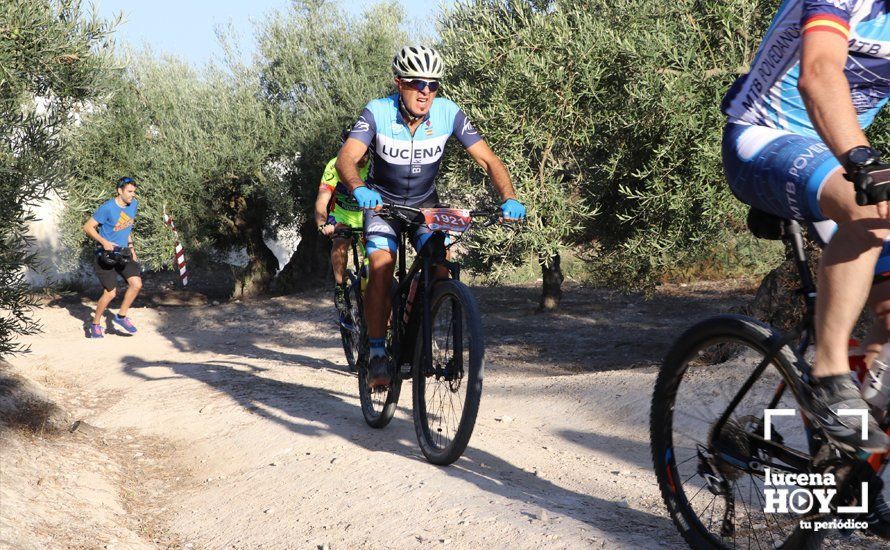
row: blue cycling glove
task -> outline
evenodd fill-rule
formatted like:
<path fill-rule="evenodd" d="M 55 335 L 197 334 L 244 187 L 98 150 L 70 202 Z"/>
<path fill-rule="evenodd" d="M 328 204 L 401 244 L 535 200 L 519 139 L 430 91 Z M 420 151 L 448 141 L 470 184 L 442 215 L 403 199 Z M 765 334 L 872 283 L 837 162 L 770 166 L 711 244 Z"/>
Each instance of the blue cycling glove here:
<path fill-rule="evenodd" d="M 501 206 L 502 215 L 504 219 L 511 220 L 518 220 L 526 218 L 526 209 L 524 205 L 515 199 L 507 199 Z"/>
<path fill-rule="evenodd" d="M 364 186 L 359 186 L 353 192 L 353 196 L 356 200 L 361 208 L 366 209 L 373 209 L 378 206 L 382 206 L 383 203 L 381 195 L 376 191 Z"/>

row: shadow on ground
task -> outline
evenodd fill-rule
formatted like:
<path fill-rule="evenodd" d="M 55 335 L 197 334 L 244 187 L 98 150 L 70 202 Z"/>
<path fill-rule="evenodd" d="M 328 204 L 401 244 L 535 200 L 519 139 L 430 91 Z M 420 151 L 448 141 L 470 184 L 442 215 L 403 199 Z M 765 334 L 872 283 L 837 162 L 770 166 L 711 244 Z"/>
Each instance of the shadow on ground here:
<path fill-rule="evenodd" d="M 212 361 L 204 363 L 170 362 L 149 362 L 130 356 L 123 359 L 125 373 L 149 381 L 167 379 L 171 377 L 155 378 L 146 373 L 156 368 L 171 369 L 177 376 L 201 381 L 218 392 L 224 392 L 245 409 L 298 434 L 311 437 L 333 434 L 370 452 L 384 452 L 403 457 L 408 460 L 423 460 L 414 441 L 414 427 L 410 421 L 397 416 L 385 430 L 374 430 L 365 425 L 356 406 L 348 401 L 352 396 L 326 389 L 270 379 L 263 376 L 264 369 L 252 365 L 246 361 Z M 619 503 L 580 493 L 559 486 L 492 454 L 470 447 L 456 464 L 439 470 L 450 476 L 475 485 L 481 490 L 544 510 L 553 515 L 570 517 L 613 535 L 626 535 L 630 529 L 655 528 L 664 531 L 672 530 L 670 519 L 628 508 L 619 508 Z M 647 451 L 644 445 L 624 442 L 624 446 L 633 447 L 633 454 L 644 455 Z"/>
<path fill-rule="evenodd" d="M 386 452 L 412 460 L 422 459 L 415 443 L 413 424 L 397 417 L 383 433 L 365 426 L 353 395 L 271 378 L 256 360 L 343 372 L 343 366 L 305 354 L 306 349 L 324 348 L 338 352 L 340 343 L 329 292 L 320 291 L 248 302 L 231 302 L 216 306 L 158 309 L 163 321 L 157 330 L 181 353 L 196 352 L 216 356 L 208 362 L 148 361 L 132 355 L 123 359 L 124 372 L 147 381 L 158 380 L 150 374 L 155 368 L 172 369 L 175 376 L 195 380 L 226 394 L 246 410 L 299 434 L 312 437 L 330 433 L 370 451 Z M 640 295 L 569 286 L 559 312 L 548 314 L 537 314 L 538 289 L 533 287 L 479 288 L 473 289 L 480 302 L 487 339 L 487 366 L 488 372 L 537 376 L 633 368 L 658 364 L 670 343 L 694 320 L 733 309 L 748 299 L 746 292 L 731 292 L 724 288 L 708 288 L 657 294 L 651 301 Z M 668 519 L 641 511 L 619 507 L 617 503 L 561 487 L 501 458 L 471 446 L 462 459 L 442 471 L 488 492 L 587 523 L 602 531 L 622 535 L 645 526 L 667 533 L 675 532 Z M 583 443 L 620 449 L 622 459 L 630 458 L 641 467 L 648 467 L 648 446 L 640 443 L 587 434 Z M 63 300 L 56 304 L 66 308 L 80 323 L 89 312 L 90 301 Z"/>

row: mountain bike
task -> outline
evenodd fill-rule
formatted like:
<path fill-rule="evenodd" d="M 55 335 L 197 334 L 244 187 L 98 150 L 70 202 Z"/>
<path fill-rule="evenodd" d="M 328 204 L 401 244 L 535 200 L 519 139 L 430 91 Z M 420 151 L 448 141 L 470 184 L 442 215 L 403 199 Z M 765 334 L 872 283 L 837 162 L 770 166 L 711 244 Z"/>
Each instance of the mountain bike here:
<path fill-rule="evenodd" d="M 446 252 L 464 236 L 476 218 L 484 219 L 482 226 L 493 224 L 500 211 L 472 211 L 449 208 L 414 208 L 386 203 L 379 215 L 416 227 L 424 226 L 434 231 L 410 266 L 406 268 L 407 238 L 403 230 L 398 242 L 396 282 L 392 291 L 392 308 L 387 346 L 396 371 L 389 387 L 374 391 L 366 383 L 367 360 L 359 364 L 359 391 L 363 415 L 369 425 L 378 429 L 387 426 L 395 413 L 403 380 L 413 379 L 413 417 L 417 439 L 424 456 L 433 464 L 448 465 L 459 458 L 467 446 L 473 430 L 481 398 L 484 366 L 484 343 L 479 308 L 471 291 L 460 279 L 460 265 L 448 259 Z M 447 280 L 435 280 L 436 266 L 444 266 L 450 275 Z"/>
<path fill-rule="evenodd" d="M 819 548 L 832 526 L 842 525 L 845 535 L 875 520 L 875 506 L 883 503 L 881 494 L 888 453 L 860 456 L 836 447 L 806 415 L 800 396 L 809 389 L 811 345 L 814 341 L 815 286 L 805 252 L 799 223 L 752 209 L 747 225 L 758 237 L 783 241 L 798 270 L 805 312 L 799 324 L 786 335 L 756 319 L 739 315 L 722 315 L 706 319 L 689 328 L 672 346 L 658 374 L 651 405 L 650 430 L 652 459 L 661 494 L 675 525 L 692 548 Z M 773 497 L 794 495 L 801 499 L 826 496 L 832 488 L 836 491 L 828 505 L 783 504 Z M 890 434 L 887 411 L 872 411 Z M 862 381 L 864 364 L 853 372 Z M 865 506 L 860 514 L 849 514 L 847 510 Z M 785 474 L 807 474 L 807 478 L 788 478 Z M 776 479 L 787 482 L 776 486 Z M 819 525 L 830 526 L 817 531 Z"/>
<path fill-rule="evenodd" d="M 366 263 L 364 259 L 364 247 L 360 244 L 363 237 L 362 229 L 353 229 L 349 227 L 337 227 L 332 236 L 336 238 L 351 239 L 351 245 L 352 267 L 348 267 L 345 273 L 346 290 L 345 295 L 347 313 L 339 323 L 342 344 L 350 372 L 357 372 L 359 364 L 366 360 L 368 349 L 364 317 L 363 291 L 366 285 L 368 273 Z M 361 247 L 362 254 L 358 253 Z"/>

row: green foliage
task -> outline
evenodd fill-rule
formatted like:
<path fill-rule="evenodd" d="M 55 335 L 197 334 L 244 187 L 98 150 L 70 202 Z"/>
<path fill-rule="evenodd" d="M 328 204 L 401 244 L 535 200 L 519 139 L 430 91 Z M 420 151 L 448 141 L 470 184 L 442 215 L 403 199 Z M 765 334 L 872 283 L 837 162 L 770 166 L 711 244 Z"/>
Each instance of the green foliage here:
<path fill-rule="evenodd" d="M 250 261 L 246 272 L 260 272 L 257 290 L 262 291 L 278 266 L 261 237 L 291 223 L 299 212 L 311 208 L 323 166 L 336 153 L 339 133 L 345 124 L 356 117 L 364 103 L 386 91 L 391 55 L 404 36 L 398 29 L 402 14 L 395 4 L 376 5 L 364 18 L 348 19 L 329 1 L 294 2 L 287 12 L 275 12 L 258 25 L 258 65 L 244 67 L 230 60 L 226 70 L 212 65 L 199 73 L 174 58 L 159 59 L 148 52 L 135 58 L 128 71 L 117 84 L 119 93 L 85 117 L 84 124 L 69 136 L 74 145 L 69 164 L 75 177 L 68 189 L 67 211 L 64 222 L 66 243 L 79 254 L 92 246 L 82 234 L 81 225 L 100 203 L 113 195 L 113 181 L 126 174 L 142 182 L 137 195 L 140 207 L 135 235 L 140 258 L 153 270 L 172 265 L 173 235 L 163 224 L 162 210 L 172 214 L 191 258 L 246 247 Z M 238 49 L 229 41 L 227 51 Z"/>
<path fill-rule="evenodd" d="M 459 3 L 443 18 L 441 34 L 446 66 L 445 93 L 462 107 L 506 165 L 521 200 L 528 206 L 528 222 L 519 230 L 496 228 L 476 234 L 469 244 L 471 265 L 498 280 L 531 255 L 551 257 L 580 237 L 584 224 L 596 214 L 585 194 L 586 182 L 594 175 L 588 155 L 595 129 L 590 123 L 590 114 L 602 100 L 599 82 L 605 72 L 595 56 L 581 56 L 577 53 L 602 48 L 597 34 L 576 32 L 577 24 L 565 12 L 551 10 L 551 2 L 485 1 Z M 463 152 L 450 155 L 445 163 L 442 180 L 450 200 L 458 204 L 489 202 L 492 197 L 483 170 L 469 164 Z M 592 21 L 596 15 L 583 13 L 577 16 Z"/>
<path fill-rule="evenodd" d="M 473 243 L 478 264 L 489 270 L 527 260 L 530 253 L 550 254 L 567 245 L 579 245 L 600 282 L 633 286 L 653 284 L 666 272 L 683 271 L 724 247 L 751 245 L 746 239 L 736 240 L 732 236 L 744 231 L 744 206 L 732 196 L 721 173 L 720 146 L 724 118 L 719 111 L 720 99 L 734 79 L 746 69 L 776 8 L 773 2 L 679 0 L 671 3 L 646 0 L 567 2 L 563 1 L 479 0 L 458 2 L 441 20 L 442 49 L 450 62 L 445 91 L 469 113 L 513 174 L 520 196 L 530 206 L 530 222 L 521 235 L 494 232 Z M 452 156 L 444 179 L 452 191 L 460 190 L 479 199 L 480 173 Z M 728 254 L 734 258 L 752 257 L 746 254 Z"/>
<path fill-rule="evenodd" d="M 140 204 L 135 236 L 139 256 L 152 270 L 172 266 L 173 235 L 163 222 L 163 209 L 172 215 L 191 256 L 255 245 L 264 225 L 274 230 L 282 220 L 288 220 L 289 202 L 281 199 L 286 193 L 280 165 L 283 161 L 274 155 L 278 150 L 276 122 L 260 96 L 258 83 L 248 69 L 235 66 L 231 72 L 212 67 L 199 74 L 177 59 L 158 59 L 147 53 L 136 58 L 113 99 L 85 117 L 84 124 L 69 137 L 74 144 L 70 161 L 74 179 L 68 189 L 67 211 L 64 222 L 66 241 L 74 251 L 89 249 L 80 227 L 102 202 L 114 194 L 114 182 L 123 175 L 135 177 L 141 184 L 136 196 Z"/>
<path fill-rule="evenodd" d="M 341 12 L 331 0 L 294 1 L 289 11 L 276 13 L 261 25 L 259 31 L 259 48 L 262 66 L 261 79 L 265 96 L 280 120 L 282 154 L 293 160 L 289 174 L 292 198 L 297 206 L 296 220 L 302 223 L 299 247 L 275 281 L 279 289 L 287 291 L 310 287 L 330 277 L 328 241 L 319 238 L 310 218 L 324 165 L 338 152 L 341 130 L 354 122 L 367 102 L 388 93 L 393 82 L 390 66 L 393 55 L 405 42 L 405 34 L 399 29 L 404 15 L 395 2 L 375 4 L 357 19 Z"/>
<path fill-rule="evenodd" d="M 720 150 L 723 117 L 719 110 L 720 100 L 734 79 L 746 71 L 776 6 L 771 2 L 681 0 L 677 2 L 590 2 L 610 22 L 605 39 L 610 48 L 609 77 L 602 82 L 606 101 L 595 118 L 600 129 L 596 145 L 600 168 L 609 175 L 594 190 L 597 204 L 603 207 L 602 215 L 590 229 L 603 248 L 599 262 L 606 280 L 652 283 L 665 272 L 710 259 L 715 251 L 734 244 L 733 236 L 744 231 L 744 217 L 747 207 L 733 197 L 723 177 Z"/>
<path fill-rule="evenodd" d="M 286 154 L 295 155 L 292 193 L 305 212 L 311 211 L 323 167 L 338 152 L 340 132 L 355 120 L 368 101 L 389 93 L 393 80 L 390 66 L 393 55 L 405 42 L 405 34 L 399 29 L 404 15 L 396 2 L 376 3 L 360 17 L 350 17 L 336 7 L 336 3 L 324 0 L 294 1 L 288 12 L 276 12 L 260 26 L 258 40 L 262 66 L 261 80 L 266 97 L 281 119 L 281 146 Z"/>
<path fill-rule="evenodd" d="M 58 136 L 73 120 L 82 104 L 102 96 L 108 67 L 109 34 L 113 25 L 92 16 L 82 16 L 80 2 L 73 0 L 6 0 L 0 4 L 0 178 L 0 356 L 24 350 L 14 340 L 17 335 L 33 333 L 38 329 L 31 316 L 34 303 L 24 279 L 23 268 L 31 264 L 33 258 L 26 253 L 29 241 L 26 235 L 26 224 L 34 219 L 27 209 L 63 183 L 66 177 L 61 161 L 65 151 Z"/>

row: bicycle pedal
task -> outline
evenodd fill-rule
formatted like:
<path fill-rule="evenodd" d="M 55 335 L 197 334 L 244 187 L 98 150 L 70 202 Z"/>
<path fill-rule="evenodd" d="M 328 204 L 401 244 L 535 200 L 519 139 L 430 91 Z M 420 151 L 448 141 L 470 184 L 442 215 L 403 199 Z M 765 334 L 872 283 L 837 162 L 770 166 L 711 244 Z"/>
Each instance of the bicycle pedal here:
<path fill-rule="evenodd" d="M 408 363 L 404 363 L 399 366 L 399 371 L 401 375 L 410 375 L 412 371 L 413 366 L 412 365 Z"/>

